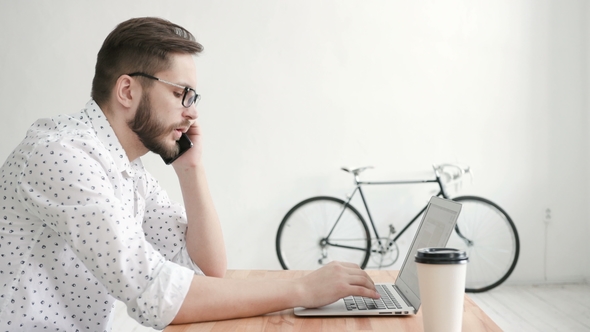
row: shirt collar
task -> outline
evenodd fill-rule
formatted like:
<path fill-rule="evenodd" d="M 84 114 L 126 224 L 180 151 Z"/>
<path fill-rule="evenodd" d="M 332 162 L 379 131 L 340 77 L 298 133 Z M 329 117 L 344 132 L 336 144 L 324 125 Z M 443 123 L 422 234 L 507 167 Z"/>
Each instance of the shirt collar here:
<path fill-rule="evenodd" d="M 115 133 L 103 112 L 97 103 L 92 98 L 86 105 L 83 111 L 87 116 L 91 125 L 95 131 L 99 140 L 100 140 L 109 152 L 119 172 L 124 173 L 128 176 L 132 177 L 143 168 L 140 158 L 138 158 L 132 162 L 130 162 L 124 150 Z"/>

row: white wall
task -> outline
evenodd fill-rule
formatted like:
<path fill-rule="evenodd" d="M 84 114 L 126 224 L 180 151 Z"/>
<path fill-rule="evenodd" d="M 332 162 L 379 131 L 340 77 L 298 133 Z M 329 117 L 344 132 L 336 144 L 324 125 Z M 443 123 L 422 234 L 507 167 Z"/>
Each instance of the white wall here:
<path fill-rule="evenodd" d="M 428 175 L 431 163 L 458 162 L 471 165 L 476 175 L 473 184 L 466 183 L 461 192 L 482 195 L 495 201 L 509 212 L 521 233 L 521 259 L 513 277 L 512 282 L 580 280 L 590 276 L 590 264 L 580 263 L 578 252 L 589 252 L 589 164 L 588 67 L 589 13 L 586 1 L 356 1 L 352 0 L 314 1 L 154 1 L 130 2 L 112 0 L 92 3 L 70 1 L 0 2 L 0 109 L 5 120 L 0 123 L 0 160 L 7 156 L 36 118 L 78 111 L 88 99 L 96 54 L 104 38 L 118 23 L 130 17 L 150 15 L 167 18 L 190 29 L 205 46 L 205 52 L 197 58 L 199 91 L 204 96 L 198 108 L 206 136 L 206 159 L 210 184 L 223 223 L 231 268 L 278 268 L 273 239 L 282 216 L 299 200 L 317 194 L 342 195 L 351 188 L 351 180 L 338 167 L 370 164 L 378 167 L 366 173 L 372 179 L 404 178 Z M 381 226 L 392 222 L 398 225 L 429 197 L 430 189 L 380 188 L 367 192 Z M 145 162 L 174 198 L 181 199 L 173 172 L 151 154 Z M 545 209 L 551 209 L 551 221 L 545 226 Z"/>

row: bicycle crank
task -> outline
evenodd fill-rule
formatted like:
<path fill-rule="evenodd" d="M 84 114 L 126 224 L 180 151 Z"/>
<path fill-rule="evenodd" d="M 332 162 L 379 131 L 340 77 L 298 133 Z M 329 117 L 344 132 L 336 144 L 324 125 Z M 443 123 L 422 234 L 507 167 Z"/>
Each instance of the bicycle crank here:
<path fill-rule="evenodd" d="M 321 252 L 321 256 L 318 260 L 318 264 L 323 265 L 324 265 L 324 260 L 327 259 L 327 240 L 324 238 L 320 240 Z"/>

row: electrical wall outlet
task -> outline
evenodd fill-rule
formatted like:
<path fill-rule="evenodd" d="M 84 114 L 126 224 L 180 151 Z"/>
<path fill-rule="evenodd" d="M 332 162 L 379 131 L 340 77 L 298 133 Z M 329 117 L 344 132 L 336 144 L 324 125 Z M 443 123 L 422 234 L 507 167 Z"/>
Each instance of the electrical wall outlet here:
<path fill-rule="evenodd" d="M 545 213 L 544 222 L 547 223 L 551 222 L 552 214 L 552 212 L 550 208 L 547 208 L 545 211 Z"/>

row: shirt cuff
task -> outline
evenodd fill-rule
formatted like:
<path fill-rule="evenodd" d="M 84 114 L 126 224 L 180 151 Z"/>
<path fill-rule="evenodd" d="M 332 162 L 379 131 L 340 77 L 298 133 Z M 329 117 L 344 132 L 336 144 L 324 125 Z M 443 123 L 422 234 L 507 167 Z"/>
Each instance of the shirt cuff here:
<path fill-rule="evenodd" d="M 190 257 L 190 256 L 185 245 L 180 251 L 179 253 L 174 256 L 171 260 L 173 262 L 193 270 L 195 274 L 200 275 L 205 275 L 195 262 Z"/>
<path fill-rule="evenodd" d="M 163 329 L 170 324 L 177 314 L 189 290 L 195 272 L 190 269 L 168 261 L 166 261 L 155 278 L 150 283 L 143 293 L 139 297 L 127 304 L 128 310 L 128 314 L 143 325 L 152 327 L 156 329 Z"/>

